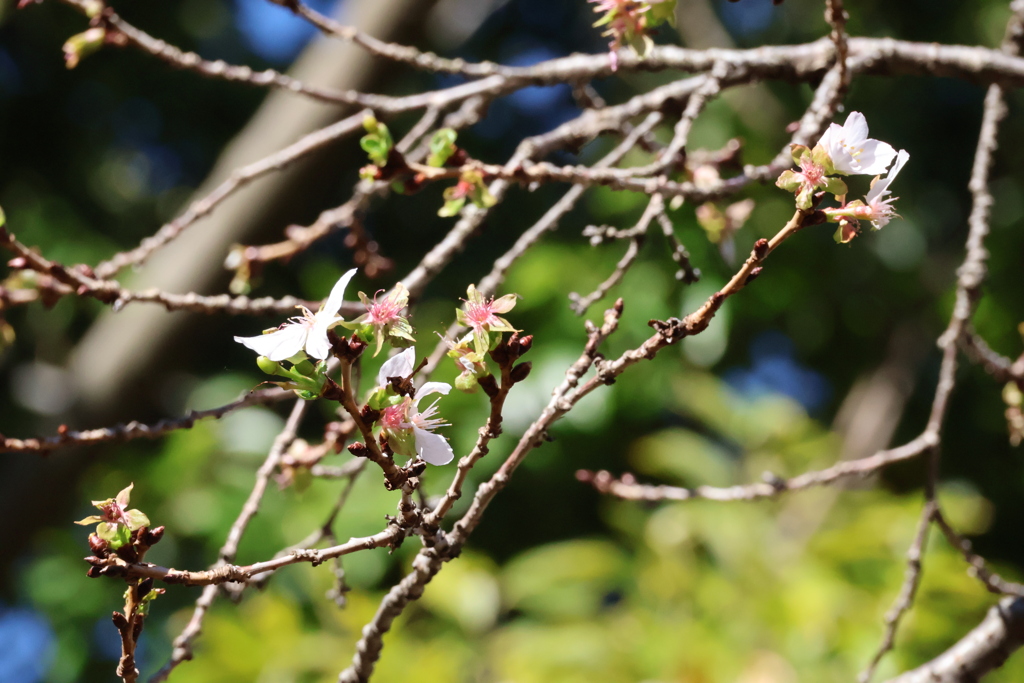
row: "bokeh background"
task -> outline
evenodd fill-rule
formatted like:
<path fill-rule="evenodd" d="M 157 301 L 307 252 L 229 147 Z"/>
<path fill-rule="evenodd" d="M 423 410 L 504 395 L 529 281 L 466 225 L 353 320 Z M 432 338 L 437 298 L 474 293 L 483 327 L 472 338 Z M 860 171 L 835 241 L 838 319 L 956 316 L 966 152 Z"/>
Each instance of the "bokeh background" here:
<path fill-rule="evenodd" d="M 846 104 L 867 114 L 873 134 L 912 154 L 895 188 L 902 220 L 840 248 L 826 229 L 804 233 L 777 252 L 756 284 L 728 302 L 706 333 L 633 370 L 565 419 L 496 500 L 462 558 L 448 565 L 387 637 L 377 681 L 655 681 L 783 683 L 853 680 L 880 641 L 882 616 L 898 590 L 921 502 L 921 462 L 896 466 L 877 479 L 757 503 L 640 505 L 601 498 L 573 478 L 578 467 L 635 472 L 649 482 L 725 485 L 820 467 L 916 436 L 926 418 L 940 360 L 933 343 L 948 317 L 969 207 L 966 185 L 980 119 L 983 87 L 949 79 L 860 77 Z M 130 247 L 177 213 L 223 158 L 248 144 L 254 113 L 279 98 L 267 126 L 287 136 L 303 104 L 241 84 L 208 81 L 131 51 L 105 50 L 68 72 L 60 45 L 85 25 L 80 15 L 52 0 L 21 10 L 0 2 L 0 202 L 17 237 L 63 263 L 94 262 Z M 133 503 L 169 532 L 147 559 L 181 569 L 211 564 L 283 417 L 280 408 L 255 408 L 160 439 L 0 459 L 0 683 L 112 681 L 119 643 L 108 615 L 121 604 L 118 584 L 85 578 L 86 528 L 71 525 L 101 499 L 135 481 Z M 20 437 L 173 415 L 230 401 L 262 381 L 249 352 L 231 340 L 277 321 L 155 312 L 162 324 L 83 299 L 0 311 L 18 337 L 0 352 L 0 433 Z M 346 557 L 347 607 L 323 597 L 333 583 L 327 567 L 290 566 L 235 606 L 222 598 L 208 617 L 195 661 L 181 666 L 172 681 L 330 681 L 348 664 L 360 628 L 416 551 L 412 540 L 392 556 L 381 550 Z M 633 225 L 645 198 L 598 189 L 510 274 L 505 290 L 521 294 L 512 322 L 535 336 L 533 376 L 513 394 L 504 437 L 473 476 L 490 473 L 540 408 L 583 339 L 583 323 L 569 308 L 568 293 L 587 293 L 611 271 L 625 245 L 590 246 L 580 233 L 587 224 Z M 943 500 L 953 520 L 1008 577 L 1019 577 L 1024 555 L 1024 466 L 1008 442 L 999 387 L 977 367 L 964 367 L 952 406 L 943 453 Z M 605 47 L 583 0 L 444 0 L 404 4 L 397 15 L 378 17 L 383 34 L 449 55 L 519 64 Z M 208 58 L 284 69 L 323 48 L 310 28 L 265 0 L 175 0 L 114 3 L 129 22 Z M 974 323 L 995 349 L 1014 358 L 1022 351 L 1024 232 L 1022 99 L 1014 92 L 995 169 L 991 275 Z M 689 312 L 728 277 L 734 268 L 684 205 L 671 216 L 704 279 L 691 287 L 675 282 L 666 244 L 655 234 L 615 295 L 626 298 L 625 321 L 610 350 L 621 351 L 647 337 L 646 320 Z M 978 621 L 992 601 L 942 539 L 932 537 L 919 599 L 880 675 L 886 676 L 934 657 Z M 678 28 L 662 28 L 657 40 L 697 47 L 805 42 L 826 34 L 820 1 L 681 0 Z M 869 0 L 850 7 L 852 34 L 997 46 L 1008 12 L 1005 0 Z M 716 148 L 735 136 L 743 140 L 745 161 L 763 163 L 786 142 L 785 125 L 798 117 L 812 94 L 808 85 L 769 83 L 737 89 L 711 104 L 694 129 L 691 146 Z M 430 287 L 413 320 L 423 340 L 448 324 L 459 296 L 565 188 L 545 187 L 532 192 L 516 187 L 463 255 Z M 268 197 L 235 241 L 262 244 L 347 198 L 363 158 L 353 137 L 315 157 Z M 356 279 L 367 293 L 392 284 L 444 235 L 453 220 L 436 218 L 440 187 L 373 203 L 364 224 L 395 268 L 375 280 Z M 567 85 L 526 89 L 498 101 L 459 142 L 484 161 L 503 161 L 523 136 L 544 132 L 580 113 Z M 320 526 L 343 483 L 318 480 L 305 489 L 272 490 L 242 545 L 239 562 L 262 560 Z M 352 259 L 339 234 L 288 263 L 271 265 L 253 285 L 254 295 L 322 297 Z M 163 664 L 199 590 L 175 587 L 154 605 L 139 658 L 145 676 Z M 358 67 L 375 91 L 405 93 L 452 83 L 451 79 L 355 57 L 331 62 L 317 76 L 345 79 Z M 397 503 L 372 474 L 361 478 L 334 528 L 341 539 L 376 532 Z M 791 211 L 791 198 L 766 186 L 750 189 L 757 208 L 736 238 L 736 253 L 776 231 Z M 442 405 L 456 453 L 468 449 L 486 410 L 481 396 L 452 396 Z M 678 77 L 670 73 L 623 74 L 594 84 L 611 103 Z M 232 275 L 214 266 L 195 288 L 223 292 Z M 349 18 L 374 2 L 309 3 Z M 555 159 L 593 161 L 610 143 L 603 141 Z M 1024 657 L 1017 656 L 992 681 L 1021 680 Z M 168 278 L 188 271 L 190 258 L 154 263 Z M 324 404 L 302 434 L 312 439 L 331 415 Z M 441 491 L 448 469 L 430 472 L 427 491 Z M 401 133 L 413 120 L 399 117 L 391 126 Z"/>

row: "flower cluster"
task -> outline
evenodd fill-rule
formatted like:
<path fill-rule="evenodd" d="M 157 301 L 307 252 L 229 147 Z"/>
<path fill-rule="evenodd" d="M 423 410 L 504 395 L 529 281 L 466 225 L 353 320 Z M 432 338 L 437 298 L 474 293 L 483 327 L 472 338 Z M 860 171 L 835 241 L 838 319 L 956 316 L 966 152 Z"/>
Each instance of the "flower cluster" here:
<path fill-rule="evenodd" d="M 322 397 L 340 400 L 352 416 L 364 421 L 364 434 L 379 425 L 381 446 L 385 456 L 402 455 L 443 466 L 455 457 L 446 439 L 433 431 L 449 424 L 437 416 L 437 401 L 452 390 L 450 383 L 428 381 L 417 389 L 412 379 L 416 371 L 413 328 L 403 313 L 409 302 L 409 290 L 400 282 L 386 295 L 379 291 L 372 300 L 360 291 L 359 296 L 367 312 L 348 322 L 340 314 L 345 290 L 355 274 L 355 269 L 346 272 L 336 283 L 326 301 L 315 314 L 302 306 L 302 314 L 255 337 L 235 337 L 235 340 L 258 353 L 257 365 L 268 374 L 284 377 L 289 381 L 276 383 L 307 399 Z M 476 390 L 482 379 L 490 375 L 486 358 L 492 351 L 506 360 L 505 370 L 516 370 L 510 364 L 530 347 L 529 337 L 519 341 L 516 354 L 493 351 L 502 344 L 503 332 L 518 332 L 502 315 L 513 309 L 517 296 L 486 297 L 470 284 L 463 306 L 457 310 L 458 322 L 470 329 L 459 341 L 444 340 L 461 373 L 454 386 L 469 393 Z M 386 342 L 395 347 L 409 347 L 382 363 L 376 383 L 362 409 L 352 402 L 351 368 L 371 338 L 376 338 L 376 356 Z M 332 353 L 343 362 L 342 387 L 328 376 L 327 359 Z M 353 331 L 351 340 L 330 336 L 330 331 L 339 324 Z M 514 383 L 529 372 L 528 362 L 508 377 Z M 440 395 L 428 407 L 419 407 L 422 399 L 433 394 Z M 485 388 L 497 386 L 493 376 Z"/>
<path fill-rule="evenodd" d="M 612 71 L 618 70 L 618 50 L 626 46 L 630 47 L 641 57 L 646 56 L 653 44 L 649 31 L 655 26 L 666 21 L 674 22 L 675 0 L 587 0 L 595 4 L 594 11 L 603 15 L 593 26 L 598 27 L 608 27 L 601 35 L 610 38 L 609 48 Z"/>
<path fill-rule="evenodd" d="M 868 220 L 876 230 L 882 228 L 896 215 L 889 187 L 910 157 L 905 150 L 896 151 L 889 143 L 869 138 L 866 118 L 859 112 L 851 112 L 843 126 L 832 123 L 813 150 L 801 145 L 793 145 L 794 163 L 800 167 L 799 171 L 786 170 L 781 174 L 776 183 L 781 188 L 796 194 L 796 204 L 799 209 L 808 210 L 815 204 L 815 195 L 820 191 L 831 193 L 840 201 L 841 207 L 824 209 L 827 220 L 840 223 L 835 240 L 848 243 L 858 232 L 858 220 Z M 845 199 L 848 191 L 845 182 L 833 175 L 876 175 L 864 199 L 847 203 Z"/>
<path fill-rule="evenodd" d="M 415 456 L 430 464 L 445 465 L 454 458 L 454 453 L 445 438 L 433 432 L 436 428 L 449 425 L 442 419 L 435 417 L 438 398 L 421 412 L 418 405 L 421 399 L 432 394 L 448 395 L 452 386 L 442 382 L 426 382 L 410 395 L 401 393 L 403 384 L 411 378 L 415 370 L 415 350 L 409 348 L 387 360 L 378 371 L 377 384 L 367 404 L 381 412 L 380 420 L 382 431 L 390 448 L 398 455 Z M 399 390 L 395 386 L 395 379 L 399 385 Z"/>

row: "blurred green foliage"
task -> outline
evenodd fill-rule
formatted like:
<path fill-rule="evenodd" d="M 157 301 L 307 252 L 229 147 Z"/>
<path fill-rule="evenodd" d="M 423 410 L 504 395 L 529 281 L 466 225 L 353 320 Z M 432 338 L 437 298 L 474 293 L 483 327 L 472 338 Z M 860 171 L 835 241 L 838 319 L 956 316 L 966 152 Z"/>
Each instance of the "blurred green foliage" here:
<path fill-rule="evenodd" d="M 913 390 L 893 441 L 915 436 L 926 419 L 938 364 L 933 342 L 951 308 L 950 289 L 966 232 L 967 183 L 983 88 L 949 80 L 863 77 L 852 87 L 847 108 L 866 112 L 874 135 L 912 153 L 898 186 L 901 220 L 844 248 L 832 243 L 830 230 L 809 231 L 776 252 L 758 282 L 727 303 L 706 333 L 644 364 L 581 403 L 496 500 L 465 554 L 447 566 L 390 632 L 375 681 L 665 681 L 767 683 L 852 680 L 881 640 L 882 617 L 897 592 L 922 501 L 920 463 L 902 465 L 874 480 L 753 503 L 686 502 L 647 506 L 603 499 L 573 479 L 576 468 L 634 471 L 647 482 L 726 485 L 758 480 L 764 470 L 787 476 L 834 463 L 843 443 L 832 422 L 852 384 L 884 363 L 895 337 L 916 339 Z M 176 212 L 262 98 L 260 91 L 181 74 L 132 52 L 104 51 L 66 73 L 58 48 L 83 22 L 50 0 L 17 14 L 0 4 L 0 201 L 18 238 L 60 261 L 93 263 L 135 243 Z M 46 615 L 57 636 L 48 681 L 111 680 L 116 634 L 106 615 L 120 607 L 117 583 L 85 578 L 86 530 L 70 525 L 99 500 L 134 482 L 133 503 L 169 531 L 146 559 L 179 569 L 208 567 L 252 486 L 253 473 L 283 422 L 280 409 L 254 408 L 162 439 L 110 445 L 27 463 L 24 456 L 0 456 L 0 497 L 11 529 L 0 571 L 0 602 L 29 605 Z M 208 616 L 196 655 L 172 681 L 329 681 L 350 662 L 354 642 L 385 591 L 405 570 L 418 542 L 412 538 L 392 556 L 382 549 L 346 557 L 347 607 L 323 597 L 333 584 L 329 567 L 289 566 L 236 606 L 220 599 Z M 588 293 L 612 271 L 624 245 L 587 246 L 579 231 L 589 223 L 631 226 L 644 206 L 644 197 L 596 188 L 552 236 L 514 267 L 503 291 L 522 295 L 510 321 L 535 337 L 533 374 L 512 393 L 503 437 L 471 475 L 471 487 L 490 474 L 543 405 L 585 339 L 582 322 L 567 306 L 569 292 Z M 1012 578 L 1024 559 L 1024 466 L 1007 442 L 998 388 L 977 368 L 963 369 L 944 444 L 942 500 L 954 522 Z M 274 322 L 201 317 L 125 419 L 146 419 L 224 404 L 263 381 L 249 354 L 229 340 Z M 1009 117 L 995 170 L 991 276 L 974 324 L 995 349 L 1014 357 L 1021 353 L 1023 218 L 1024 117 Z M 734 270 L 685 206 L 671 213 L 677 233 L 705 277 L 689 289 L 674 281 L 665 240 L 652 234 L 636 266 L 610 295 L 627 301 L 620 332 L 608 344 L 608 356 L 636 345 L 648 336 L 647 320 L 690 312 Z M 53 433 L 59 420 L 18 398 L 26 368 L 60 365 L 103 307 L 96 302 L 64 300 L 48 311 L 35 304 L 3 313 L 18 334 L 14 347 L 0 353 L 0 431 L 15 437 Z M 976 624 L 992 601 L 942 539 L 931 539 L 920 594 L 878 679 L 932 658 Z M 585 2 L 541 3 L 517 0 L 497 10 L 459 50 L 464 57 L 508 60 L 526 51 L 604 50 Z M 1003 0 L 883 2 L 871 0 L 851 6 L 851 33 L 994 46 L 1008 14 Z M 693 147 L 718 147 L 735 136 L 744 140 L 744 160 L 758 164 L 776 154 L 810 96 L 810 87 L 775 83 L 739 90 L 711 103 L 692 133 Z M 564 189 L 545 187 L 533 192 L 515 187 L 466 254 L 433 284 L 413 317 L 422 351 L 452 319 L 458 297 Z M 262 66 L 231 21 L 231 3 L 123 3 L 129 19 L 202 54 Z M 384 281 L 356 283 L 368 294 L 409 270 L 452 224 L 437 217 L 440 187 L 374 205 L 366 225 L 397 268 Z M 307 490 L 271 490 L 241 545 L 239 562 L 264 560 L 321 525 L 344 483 L 315 480 Z M 824 378 L 831 394 L 810 411 L 779 391 L 742 392 L 722 377 L 753 365 L 752 350 L 766 329 L 792 340 L 794 362 Z M 786 0 L 762 27 L 743 31 L 743 12 L 761 12 L 767 0 L 712 3 L 738 45 L 808 41 L 824 34 L 820 1 Z M 349 263 L 339 236 L 286 265 L 272 265 L 253 293 L 320 297 Z M 520 137 L 551 127 L 551 120 L 496 102 L 491 115 L 506 128 L 480 126 L 458 138 L 478 158 L 500 162 Z M 141 659 L 145 675 L 161 666 L 200 589 L 173 587 L 153 606 Z M 370 471 L 358 481 L 334 529 L 340 540 L 378 532 L 398 502 Z M 790 199 L 773 187 L 756 187 L 754 215 L 736 237 L 736 254 L 779 229 L 791 213 Z M 487 411 L 482 396 L 452 395 L 440 405 L 456 453 L 467 452 Z M 342 200 L 365 160 L 354 140 L 339 154 L 322 202 L 290 208 L 289 221 L 306 224 L 332 199 Z M 676 73 L 626 75 L 597 85 L 612 102 L 673 79 Z M 401 71 L 388 86 L 397 93 L 433 85 L 427 76 Z M 1022 680 L 1024 661 L 1019 656 L 988 681 Z M 441 493 L 452 467 L 428 471 L 426 492 Z M 331 407 L 318 404 L 303 436 L 314 440 Z M 565 160 L 594 161 L 611 143 L 600 140 Z M 181 170 L 172 182 L 159 154 L 172 149 Z M 456 368 L 446 365 L 437 379 L 452 381 Z M 399 137 L 409 122 L 388 122 Z"/>

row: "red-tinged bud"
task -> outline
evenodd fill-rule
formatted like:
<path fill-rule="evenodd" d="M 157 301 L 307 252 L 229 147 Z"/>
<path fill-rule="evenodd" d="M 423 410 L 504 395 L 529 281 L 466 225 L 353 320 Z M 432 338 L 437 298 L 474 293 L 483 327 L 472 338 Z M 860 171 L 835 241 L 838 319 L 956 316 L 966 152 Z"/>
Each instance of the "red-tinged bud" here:
<path fill-rule="evenodd" d="M 350 453 L 355 457 L 359 457 L 364 458 L 368 456 L 370 450 L 361 442 L 355 442 L 347 446 Z"/>
<path fill-rule="evenodd" d="M 499 390 L 497 383 L 493 375 L 489 374 L 478 378 L 478 384 L 491 399 L 498 395 Z"/>
<path fill-rule="evenodd" d="M 109 545 L 105 540 L 100 538 L 97 534 L 93 533 L 88 537 L 88 543 L 91 550 L 97 555 L 102 556 L 109 550 Z"/>
<path fill-rule="evenodd" d="M 532 347 L 533 339 L 534 339 L 533 335 L 527 335 L 518 339 L 519 353 L 520 356 L 524 354 L 529 351 Z"/>
<path fill-rule="evenodd" d="M 769 243 L 767 239 L 761 238 L 756 241 L 753 247 L 753 252 L 758 259 L 763 258 L 768 253 Z"/>
<path fill-rule="evenodd" d="M 528 361 L 519 364 L 514 367 L 510 373 L 510 378 L 513 383 L 521 382 L 527 378 L 532 368 L 532 364 Z"/>
<path fill-rule="evenodd" d="M 368 424 L 374 424 L 381 418 L 381 412 L 372 408 L 368 405 L 364 405 L 361 411 L 361 418 Z"/>
<path fill-rule="evenodd" d="M 152 546 L 159 542 L 162 538 L 165 532 L 165 526 L 159 526 L 152 529 L 147 529 L 144 541 L 147 546 Z"/>

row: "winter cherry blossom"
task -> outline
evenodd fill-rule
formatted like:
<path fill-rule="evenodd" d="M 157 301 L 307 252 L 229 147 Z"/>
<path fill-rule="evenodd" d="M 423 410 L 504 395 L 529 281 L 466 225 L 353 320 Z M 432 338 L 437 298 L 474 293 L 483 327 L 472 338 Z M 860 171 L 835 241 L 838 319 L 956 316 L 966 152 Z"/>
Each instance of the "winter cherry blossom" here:
<path fill-rule="evenodd" d="M 514 308 L 516 301 L 516 295 L 510 294 L 503 296 L 496 300 L 492 297 L 487 299 L 472 284 L 468 286 L 467 295 L 463 308 L 457 311 L 458 324 L 467 326 L 472 330 L 476 351 L 481 356 L 489 350 L 490 345 L 489 332 L 512 332 L 516 331 L 508 321 L 498 315 L 506 313 Z"/>
<path fill-rule="evenodd" d="M 120 491 L 115 498 L 111 498 L 101 501 L 92 501 L 93 505 L 101 511 L 101 515 L 92 515 L 74 523 L 81 525 L 97 524 L 96 534 L 102 539 L 119 547 L 128 541 L 128 536 L 130 532 L 150 524 L 148 517 L 140 511 L 135 509 L 127 509 L 133 484 Z"/>
<path fill-rule="evenodd" d="M 380 418 L 383 430 L 393 451 L 399 455 L 416 456 L 432 465 L 445 465 L 455 457 L 453 451 L 445 438 L 432 432 L 436 428 L 450 425 L 442 419 L 435 416 L 438 398 L 421 412 L 418 405 L 422 398 L 432 394 L 448 395 L 452 387 L 442 382 L 427 382 L 415 391 L 415 397 L 404 397 L 396 404 L 385 407 Z M 382 365 L 377 377 L 378 387 L 386 387 L 390 377 L 409 377 L 414 372 L 415 350 L 409 348 L 391 358 Z"/>
<path fill-rule="evenodd" d="M 326 361 L 330 351 L 330 344 L 327 337 L 327 331 L 344 319 L 337 315 L 343 302 L 344 291 L 357 269 L 351 269 L 342 276 L 333 287 L 327 300 L 315 314 L 304 307 L 299 307 L 302 311 L 302 315 L 291 318 L 276 331 L 252 337 L 233 337 L 236 341 L 275 362 L 289 359 L 304 350 L 309 357 Z"/>
<path fill-rule="evenodd" d="M 358 331 L 361 336 L 368 338 L 372 335 L 376 338 L 376 349 L 373 356 L 378 355 L 386 338 L 390 336 L 413 342 L 412 328 L 407 319 L 401 315 L 402 310 L 408 305 L 409 293 L 405 286 L 400 282 L 395 285 L 392 291 L 384 296 L 378 302 L 379 290 L 372 301 L 363 293 L 359 291 L 359 297 L 368 312 L 349 323 L 345 323 L 346 327 Z"/>
<path fill-rule="evenodd" d="M 855 111 L 850 113 L 844 125 L 831 124 L 818 143 L 828 154 L 831 159 L 835 172 L 846 175 L 856 174 L 877 175 L 885 172 L 896 154 L 894 148 L 885 142 L 868 138 L 868 127 L 864 115 Z"/>

